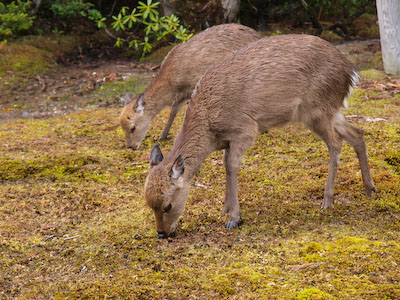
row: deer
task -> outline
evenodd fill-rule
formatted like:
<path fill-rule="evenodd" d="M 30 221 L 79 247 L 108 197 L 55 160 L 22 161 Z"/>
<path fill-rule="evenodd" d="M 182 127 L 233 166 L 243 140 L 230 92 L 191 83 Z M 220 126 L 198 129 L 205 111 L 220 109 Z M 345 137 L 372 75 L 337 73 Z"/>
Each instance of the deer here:
<path fill-rule="evenodd" d="M 184 120 L 172 148 L 165 158 L 160 148 L 156 143 L 151 150 L 149 171 L 145 182 L 144 197 L 147 204 L 154 212 L 158 239 L 174 236 L 178 219 L 182 214 L 189 191 L 191 180 L 200 169 L 203 162 L 211 152 L 223 149 L 223 161 L 226 173 L 226 188 L 223 212 L 229 215 L 228 229 L 236 227 L 241 223 L 238 196 L 238 173 L 245 152 L 254 142 L 258 134 L 272 128 L 280 128 L 296 122 L 301 122 L 324 141 L 329 151 L 329 169 L 321 209 L 327 209 L 333 204 L 334 184 L 343 139 L 354 148 L 359 160 L 365 192 L 368 197 L 373 197 L 375 190 L 374 182 L 371 176 L 363 130 L 356 128 L 347 122 L 342 112 L 343 107 L 347 105 L 347 98 L 359 79 L 354 65 L 330 43 L 314 36 L 302 34 L 290 34 L 264 38 L 249 44 L 224 61 L 209 68 L 196 85 L 185 114 Z"/>
<path fill-rule="evenodd" d="M 211 65 L 222 61 L 247 44 L 263 37 L 263 35 L 251 28 L 238 24 L 225 24 L 211 27 L 194 36 L 188 41 L 182 44 L 177 45 L 167 54 L 162 63 L 159 71 L 156 77 L 145 91 L 137 96 L 133 99 L 130 95 L 125 96 L 124 102 L 129 102 L 122 111 L 119 119 L 121 127 L 125 134 L 127 146 L 132 149 L 138 150 L 143 140 L 152 121 L 164 108 L 171 106 L 170 117 L 158 140 L 164 140 L 167 138 L 170 128 L 177 114 L 185 103 L 189 100 L 196 83 L 207 69 Z"/>

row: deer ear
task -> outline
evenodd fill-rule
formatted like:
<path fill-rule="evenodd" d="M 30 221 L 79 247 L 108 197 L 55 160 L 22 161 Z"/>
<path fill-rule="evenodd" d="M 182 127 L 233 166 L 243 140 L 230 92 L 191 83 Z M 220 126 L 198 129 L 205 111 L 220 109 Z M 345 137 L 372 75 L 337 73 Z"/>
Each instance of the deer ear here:
<path fill-rule="evenodd" d="M 132 96 L 131 93 L 127 93 L 124 98 L 121 98 L 121 101 L 124 106 L 128 105 L 132 100 Z"/>
<path fill-rule="evenodd" d="M 155 144 L 152 149 L 151 151 L 150 158 L 150 167 L 152 167 L 159 164 L 163 159 L 163 155 L 161 150 L 158 144 Z"/>
<path fill-rule="evenodd" d="M 179 155 L 176 159 L 171 169 L 170 175 L 171 179 L 178 180 L 180 179 L 184 172 L 185 167 L 184 166 L 184 161 L 181 155 Z"/>
<path fill-rule="evenodd" d="M 135 108 L 135 112 L 138 113 L 142 113 L 144 109 L 145 105 L 145 100 L 143 92 L 142 94 L 139 94 L 137 98 L 138 100 L 137 99 L 137 104 Z"/>

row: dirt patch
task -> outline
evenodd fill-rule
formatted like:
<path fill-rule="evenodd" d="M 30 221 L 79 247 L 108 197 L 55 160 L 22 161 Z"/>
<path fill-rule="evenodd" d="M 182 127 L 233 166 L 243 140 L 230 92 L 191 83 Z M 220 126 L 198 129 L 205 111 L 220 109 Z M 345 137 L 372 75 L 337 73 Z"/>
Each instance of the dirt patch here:
<path fill-rule="evenodd" d="M 68 113 L 82 108 L 95 107 L 101 107 L 113 105 L 121 106 L 120 98 L 124 92 L 131 92 L 135 93 L 144 89 L 155 75 L 158 64 L 150 63 L 142 63 L 126 60 L 100 60 L 96 62 L 86 63 L 82 62 L 78 65 L 58 66 L 56 71 L 45 75 L 27 75 L 21 83 L 15 88 L 7 90 L 0 97 L 0 123 L 11 119 L 20 118 L 43 118 Z M 122 89 L 115 86 L 126 85 Z"/>

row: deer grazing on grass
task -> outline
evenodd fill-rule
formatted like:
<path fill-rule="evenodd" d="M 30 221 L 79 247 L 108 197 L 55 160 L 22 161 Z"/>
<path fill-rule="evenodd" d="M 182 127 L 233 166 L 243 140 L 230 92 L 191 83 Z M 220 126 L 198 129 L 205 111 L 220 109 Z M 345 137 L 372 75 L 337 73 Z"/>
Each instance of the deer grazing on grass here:
<path fill-rule="evenodd" d="M 169 119 L 159 139 L 161 140 L 166 139 L 171 126 L 176 115 L 184 104 L 189 100 L 196 83 L 208 68 L 210 66 L 225 59 L 244 46 L 263 37 L 261 34 L 254 30 L 245 26 L 237 24 L 226 24 L 212 27 L 196 35 L 187 42 L 176 46 L 168 53 L 161 65 L 158 75 L 144 93 L 139 95 L 128 104 L 124 108 L 120 116 L 120 124 L 125 134 L 128 148 L 139 149 L 141 143 L 154 117 L 163 109 L 168 106 L 172 106 Z"/>
<path fill-rule="evenodd" d="M 154 211 L 158 238 L 164 238 L 174 235 L 177 221 L 183 210 L 189 190 L 190 180 L 200 168 L 206 157 L 215 150 L 224 149 L 224 163 L 226 171 L 226 192 L 223 212 L 229 214 L 228 229 L 238 226 L 240 219 L 237 180 L 239 168 L 245 152 L 254 142 L 258 133 L 263 132 L 273 127 L 281 127 L 293 122 L 302 122 L 326 143 L 330 156 L 330 163 L 327 182 L 321 209 L 325 209 L 333 205 L 334 183 L 343 139 L 349 143 L 357 154 L 361 169 L 366 195 L 372 197 L 375 191 L 374 184 L 370 174 L 366 147 L 362 130 L 354 127 L 346 121 L 341 111 L 358 77 L 353 65 L 331 44 L 317 37 L 306 35 L 282 35 L 262 39 L 250 44 L 219 64 L 210 67 L 197 84 L 186 112 L 183 124 L 169 154 L 164 159 L 158 144 L 153 147 L 150 157 L 150 167 L 145 186 L 145 201 Z"/>

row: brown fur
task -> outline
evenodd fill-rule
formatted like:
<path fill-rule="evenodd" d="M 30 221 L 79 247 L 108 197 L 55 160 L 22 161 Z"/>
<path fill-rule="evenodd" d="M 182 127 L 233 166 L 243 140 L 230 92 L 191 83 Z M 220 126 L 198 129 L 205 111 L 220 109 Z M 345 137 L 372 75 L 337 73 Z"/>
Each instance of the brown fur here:
<path fill-rule="evenodd" d="M 369 171 L 366 148 L 362 131 L 347 123 L 341 112 L 344 101 L 354 83 L 355 75 L 354 66 L 332 45 L 317 37 L 306 35 L 284 35 L 262 39 L 250 44 L 223 62 L 210 68 L 197 84 L 185 116 L 184 122 L 172 149 L 167 157 L 150 169 L 145 188 L 145 199 L 156 214 L 160 214 L 159 207 L 172 203 L 172 212 L 175 205 L 182 211 L 189 188 L 189 182 L 209 154 L 218 149 L 224 149 L 224 161 L 227 177 L 226 191 L 224 212 L 229 214 L 228 228 L 236 226 L 240 220 L 237 184 L 237 176 L 244 153 L 254 142 L 257 134 L 273 127 L 281 127 L 293 122 L 300 121 L 322 138 L 327 145 L 330 153 L 330 168 L 322 208 L 328 208 L 333 202 L 333 185 L 338 163 L 342 140 L 349 142 L 354 148 L 359 158 L 365 189 L 368 196 L 373 196 L 374 184 Z M 167 234 L 172 233 L 175 228 L 179 213 L 175 212 L 170 217 L 168 213 L 163 213 L 163 224 L 157 224 L 157 231 L 160 227 Z M 183 158 L 184 172 L 180 177 L 170 180 L 174 170 L 174 162 L 179 155 Z"/>
<path fill-rule="evenodd" d="M 176 115 L 182 106 L 190 97 L 196 83 L 207 69 L 211 65 L 221 61 L 231 55 L 236 51 L 249 43 L 261 38 L 263 36 L 254 30 L 245 26 L 237 24 L 225 24 L 212 27 L 196 35 L 187 42 L 183 44 L 178 45 L 171 50 L 164 60 L 160 68 L 158 75 L 144 93 L 144 109 L 140 111 L 135 110 L 138 104 L 138 98 L 135 99 L 123 109 L 120 118 L 120 124 L 126 136 L 127 146 L 135 149 L 139 148 L 142 141 L 153 118 L 163 109 L 168 106 L 172 106 L 170 118 L 160 138 L 165 139 Z M 129 132 L 133 126 L 137 127 L 133 133 Z"/>

